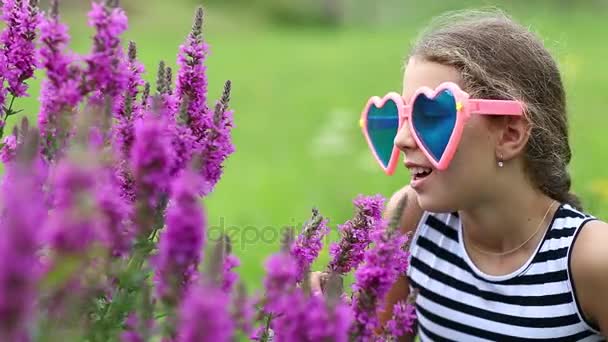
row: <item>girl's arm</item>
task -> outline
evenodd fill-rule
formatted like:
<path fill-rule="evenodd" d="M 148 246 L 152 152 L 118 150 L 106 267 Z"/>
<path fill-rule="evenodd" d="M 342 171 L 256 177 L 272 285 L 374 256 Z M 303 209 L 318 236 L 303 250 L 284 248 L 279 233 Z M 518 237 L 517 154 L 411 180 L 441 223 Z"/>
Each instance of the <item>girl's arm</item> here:
<path fill-rule="evenodd" d="M 583 315 L 591 321 L 596 323 L 599 327 L 604 337 L 608 337 L 608 247 L 608 224 L 601 221 L 589 221 L 581 230 L 572 248 L 571 257 L 571 261 L 572 281 L 575 283 L 576 293 Z"/>
<path fill-rule="evenodd" d="M 403 210 L 404 211 L 399 224 L 400 229 L 403 234 L 413 233 L 414 232 L 424 211 L 419 207 L 415 191 L 408 185 L 395 193 L 390 199 L 387 205 L 387 208 L 384 215 L 387 219 L 394 215 L 399 203 L 403 196 L 407 196 L 407 202 Z M 399 277 L 388 293 L 385 299 L 385 310 L 380 313 L 380 320 L 382 326 L 391 319 L 393 306 L 399 301 L 405 301 L 409 294 L 409 284 L 405 274 Z M 414 335 L 400 337 L 399 341 L 414 341 Z"/>

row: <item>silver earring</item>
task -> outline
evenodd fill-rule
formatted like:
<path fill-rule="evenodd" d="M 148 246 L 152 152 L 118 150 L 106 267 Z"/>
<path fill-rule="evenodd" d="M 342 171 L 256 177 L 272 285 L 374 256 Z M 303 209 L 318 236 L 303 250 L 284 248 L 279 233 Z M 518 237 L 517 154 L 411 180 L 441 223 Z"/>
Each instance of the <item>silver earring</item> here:
<path fill-rule="evenodd" d="M 498 167 L 502 168 L 504 166 L 503 157 L 502 153 L 501 152 L 498 163 Z"/>

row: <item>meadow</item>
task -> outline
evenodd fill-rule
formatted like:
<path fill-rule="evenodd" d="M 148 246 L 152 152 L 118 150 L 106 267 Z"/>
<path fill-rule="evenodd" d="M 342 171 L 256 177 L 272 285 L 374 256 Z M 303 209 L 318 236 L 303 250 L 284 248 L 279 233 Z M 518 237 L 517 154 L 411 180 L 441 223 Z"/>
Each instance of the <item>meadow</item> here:
<path fill-rule="evenodd" d="M 223 227 L 233 239 L 235 253 L 242 258 L 240 273 L 250 288 L 260 288 L 264 258 L 278 249 L 281 231 L 286 225 L 298 226 L 309 217 L 312 206 L 317 207 L 334 228 L 352 216 L 353 208 L 351 201 L 358 194 L 381 194 L 387 197 L 409 181 L 406 168 L 401 168 L 391 177 L 385 176 L 376 165 L 359 130 L 358 121 L 360 110 L 369 96 L 401 89 L 403 63 L 410 42 L 428 20 L 448 7 L 452 9 L 477 4 L 470 0 L 462 5 L 438 6 L 404 14 L 404 19 L 385 25 L 348 25 L 339 28 L 272 25 L 252 11 L 222 6 L 208 6 L 204 31 L 212 50 L 207 62 L 210 100 L 217 98 L 226 79 L 233 81 L 232 106 L 235 111 L 235 127 L 233 134 L 236 151 L 225 164 L 225 174 L 213 193 L 205 199 L 210 239 Z M 606 64 L 606 12 L 583 7 L 566 9 L 530 4 L 523 6 L 508 6 L 510 13 L 542 36 L 559 61 L 567 89 L 573 158 L 570 169 L 573 179 L 573 190 L 583 198 L 586 209 L 600 218 L 608 219 L 608 119 L 605 108 L 608 103 L 608 68 Z M 127 5 L 131 25 L 124 40 L 134 40 L 147 70 L 146 80 L 154 82 L 156 66 L 161 59 L 174 67 L 178 47 L 188 34 L 196 4 L 192 2 L 151 0 Z M 71 30 L 74 51 L 84 53 L 89 50 L 91 30 L 86 26 L 86 6 L 69 6 L 63 15 Z M 30 81 L 32 98 L 20 100 L 14 105 L 34 121 L 38 110 L 38 82 Z M 320 268 L 327 259 L 325 255 L 317 262 Z M 9 128 L 16 120 L 12 116 Z"/>

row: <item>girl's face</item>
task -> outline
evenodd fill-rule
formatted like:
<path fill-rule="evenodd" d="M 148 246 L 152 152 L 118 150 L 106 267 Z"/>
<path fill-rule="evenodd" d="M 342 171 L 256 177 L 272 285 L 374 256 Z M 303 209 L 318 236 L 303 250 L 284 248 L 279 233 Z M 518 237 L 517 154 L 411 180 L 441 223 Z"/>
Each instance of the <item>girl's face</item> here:
<path fill-rule="evenodd" d="M 410 171 L 411 178 L 410 185 L 417 193 L 419 204 L 424 210 L 436 212 L 446 212 L 466 209 L 474 204 L 489 199 L 497 184 L 496 177 L 498 169 L 497 162 L 496 143 L 498 136 L 489 119 L 484 115 L 474 115 L 467 122 L 463 131 L 462 137 L 453 159 L 446 170 L 440 171 L 435 169 L 417 145 L 410 132 L 407 120 L 395 138 L 395 144 L 405 155 L 405 165 Z M 409 100 L 419 87 L 425 86 L 433 88 L 446 81 L 451 81 L 463 87 L 462 80 L 458 71 L 452 67 L 419 59 L 411 58 L 404 73 L 403 94 L 404 98 Z M 432 172 L 425 176 L 414 176 L 415 170 L 420 167 L 426 168 Z"/>

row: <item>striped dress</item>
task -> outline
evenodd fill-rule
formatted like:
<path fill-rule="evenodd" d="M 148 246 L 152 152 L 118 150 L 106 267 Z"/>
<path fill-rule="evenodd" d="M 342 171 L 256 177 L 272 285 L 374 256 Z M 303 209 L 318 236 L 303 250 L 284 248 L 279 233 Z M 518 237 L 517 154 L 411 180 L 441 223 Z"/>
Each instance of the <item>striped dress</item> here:
<path fill-rule="evenodd" d="M 424 213 L 412 241 L 410 265 L 407 275 L 410 282 L 410 290 L 417 290 L 416 307 L 418 318 L 418 334 L 421 341 L 461 341 L 465 342 L 484 341 L 605 341 L 600 334 L 597 327 L 583 317 L 576 299 L 574 286 L 571 280 L 569 262 L 571 247 L 584 224 L 594 218 L 564 203 L 558 208 L 544 237 L 535 252 L 523 266 L 511 274 L 500 276 L 487 275 L 478 269 L 469 257 L 463 245 L 461 222 L 456 213 Z"/>

